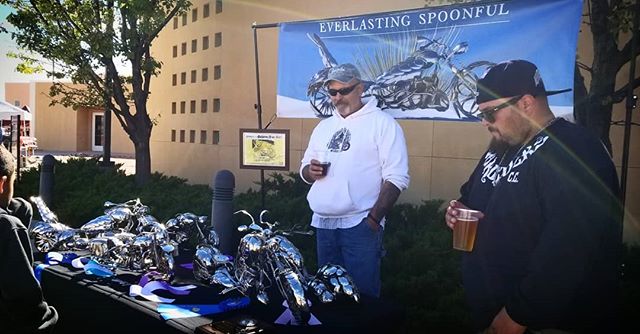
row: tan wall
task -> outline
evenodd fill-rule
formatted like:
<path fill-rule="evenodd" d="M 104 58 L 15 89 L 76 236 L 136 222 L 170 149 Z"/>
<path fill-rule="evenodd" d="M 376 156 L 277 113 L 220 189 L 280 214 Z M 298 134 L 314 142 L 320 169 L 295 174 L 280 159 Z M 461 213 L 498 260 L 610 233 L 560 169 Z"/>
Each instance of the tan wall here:
<path fill-rule="evenodd" d="M 257 99 L 255 89 L 255 71 L 252 22 L 262 24 L 324 18 L 423 7 L 424 1 L 399 0 L 395 1 L 325 1 L 322 6 L 309 6 L 309 2 L 292 0 L 273 0 L 268 2 L 256 0 L 239 2 L 223 1 L 223 13 L 215 14 L 215 0 L 194 0 L 193 7 L 198 9 L 198 21 L 192 22 L 190 12 L 185 27 L 180 18 L 177 30 L 171 21 L 154 44 L 153 53 L 164 64 L 161 75 L 153 81 L 150 110 L 161 115 L 158 125 L 154 128 L 151 145 L 152 169 L 186 178 L 193 183 L 209 183 L 219 169 L 230 169 L 236 175 L 237 193 L 256 186 L 255 182 L 259 180 L 259 172 L 252 170 L 240 170 L 238 159 L 238 128 L 257 128 L 257 117 L 253 106 Z M 466 179 L 484 150 L 489 137 L 482 124 L 460 122 L 403 120 L 399 122 L 404 129 L 409 148 L 411 181 L 410 188 L 402 194 L 401 201 L 416 203 L 431 199 L 450 199 L 458 196 L 459 187 Z M 275 112 L 275 100 L 277 80 L 277 28 L 258 29 L 261 93 L 264 125 Z M 625 240 L 640 241 L 640 228 L 638 224 L 640 195 L 640 149 L 638 128 L 634 127 L 629 178 L 628 205 L 629 214 L 625 222 Z M 289 129 L 291 133 L 291 171 L 298 171 L 302 151 L 317 120 L 299 119 L 276 119 L 269 128 Z M 212 98 L 221 97 L 221 113 L 200 113 L 200 99 L 208 99 L 211 110 Z M 587 62 L 591 45 L 586 35 L 589 27 L 583 27 L 579 44 L 579 57 Z M 613 126 L 612 133 L 616 165 L 620 166 L 621 128 Z M 209 81 L 202 83 L 199 76 L 196 83 L 190 83 L 190 71 L 196 68 L 200 77 L 202 67 L 209 67 Z M 213 81 L 213 65 L 222 65 L 222 79 Z M 217 146 L 210 143 L 212 130 L 220 130 L 220 142 Z M 222 47 L 214 47 L 215 32 L 222 32 Z M 209 50 L 201 50 L 202 35 L 210 38 Z M 202 18 L 204 3 L 211 5 L 211 17 Z M 200 144 L 200 130 L 207 130 L 207 144 Z M 189 112 L 190 100 L 196 100 L 197 108 L 195 115 Z M 198 52 L 191 53 L 191 41 L 198 38 Z M 618 105 L 613 119 L 622 119 L 622 105 Z M 187 72 L 187 82 L 184 86 L 180 84 L 180 72 Z M 189 143 L 189 130 L 196 130 L 195 144 Z M 180 114 L 180 101 L 186 101 L 186 113 Z M 187 43 L 187 55 L 181 55 L 181 43 Z M 177 114 L 171 114 L 171 102 L 177 102 Z M 185 130 L 185 143 L 179 143 L 180 130 Z M 178 48 L 178 57 L 172 57 L 172 48 L 175 44 Z M 175 72 L 178 80 L 177 86 L 172 86 L 172 76 Z M 171 142 L 171 130 L 176 130 L 176 142 Z M 639 121 L 636 113 L 635 122 Z"/>
<path fill-rule="evenodd" d="M 38 140 L 39 150 L 63 151 L 77 151 L 77 138 L 78 134 L 77 123 L 77 113 L 71 109 L 61 105 L 49 106 L 50 101 L 49 94 L 50 83 L 44 82 L 32 82 L 30 92 L 35 98 L 35 105 L 31 106 L 34 117 L 34 122 L 35 136 Z"/>
<path fill-rule="evenodd" d="M 19 101 L 19 105 L 16 106 L 20 108 L 25 105 L 29 105 L 29 83 L 5 83 L 5 98 L 4 96 L 5 101 L 15 106 L 15 101 Z"/>
<path fill-rule="evenodd" d="M 84 152 L 91 151 L 92 129 L 92 112 L 104 112 L 100 109 L 82 108 L 76 111 L 59 105 L 49 106 L 51 100 L 49 96 L 50 82 L 33 82 L 29 83 L 5 83 L 5 100 L 12 101 L 19 99 L 23 105 L 29 105 L 34 117 L 33 126 L 35 130 L 34 134 L 38 141 L 38 150 L 53 151 L 61 151 Z M 134 151 L 133 144 L 113 115 L 112 118 L 112 154 L 133 155 Z"/>

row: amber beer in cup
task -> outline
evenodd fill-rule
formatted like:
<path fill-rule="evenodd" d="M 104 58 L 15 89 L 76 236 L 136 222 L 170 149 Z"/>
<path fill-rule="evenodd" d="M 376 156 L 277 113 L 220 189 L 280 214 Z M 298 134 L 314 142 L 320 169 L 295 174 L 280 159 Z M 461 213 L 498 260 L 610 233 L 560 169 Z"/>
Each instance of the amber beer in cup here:
<path fill-rule="evenodd" d="M 456 209 L 458 213 L 456 217 L 457 222 L 455 223 L 453 231 L 453 248 L 455 249 L 469 252 L 473 250 L 479 219 L 478 218 L 479 211 L 459 208 Z"/>
<path fill-rule="evenodd" d="M 315 156 L 316 154 L 316 160 L 320 161 L 320 165 L 322 168 L 322 175 L 325 176 L 327 175 L 329 167 L 330 167 L 331 163 L 329 159 L 329 151 L 325 150 L 317 150 Z"/>

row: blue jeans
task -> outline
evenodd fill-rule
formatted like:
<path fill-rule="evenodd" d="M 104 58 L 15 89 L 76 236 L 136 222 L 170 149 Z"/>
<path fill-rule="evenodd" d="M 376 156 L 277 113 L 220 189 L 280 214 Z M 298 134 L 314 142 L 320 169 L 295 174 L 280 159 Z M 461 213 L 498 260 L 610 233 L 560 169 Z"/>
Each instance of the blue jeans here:
<path fill-rule="evenodd" d="M 383 232 L 382 227 L 377 233 L 367 224 L 366 218 L 354 227 L 346 229 L 324 229 L 318 228 L 316 233 L 317 245 L 318 268 L 328 263 L 337 264 L 343 266 L 352 278 L 360 293 L 375 297 L 380 297 L 380 265 L 383 254 L 382 242 Z"/>

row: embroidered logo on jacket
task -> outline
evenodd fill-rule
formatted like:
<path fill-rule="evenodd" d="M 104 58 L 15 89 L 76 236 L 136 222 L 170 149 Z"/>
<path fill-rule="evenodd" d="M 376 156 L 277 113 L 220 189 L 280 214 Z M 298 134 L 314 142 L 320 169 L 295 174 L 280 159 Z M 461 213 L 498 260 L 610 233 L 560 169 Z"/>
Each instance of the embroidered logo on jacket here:
<path fill-rule="evenodd" d="M 327 145 L 328 150 L 332 152 L 338 152 L 345 151 L 349 150 L 350 146 L 350 131 L 346 128 L 342 128 L 334 133 L 330 141 Z"/>
<path fill-rule="evenodd" d="M 491 181 L 494 187 L 498 184 L 501 179 L 506 177 L 508 183 L 519 183 L 519 171 L 516 169 L 521 165 L 541 147 L 548 140 L 549 136 L 542 136 L 537 138 L 532 144 L 522 148 L 510 162 L 505 166 L 499 166 L 496 152 L 487 152 L 484 159 L 481 177 L 481 182 L 484 183 Z"/>

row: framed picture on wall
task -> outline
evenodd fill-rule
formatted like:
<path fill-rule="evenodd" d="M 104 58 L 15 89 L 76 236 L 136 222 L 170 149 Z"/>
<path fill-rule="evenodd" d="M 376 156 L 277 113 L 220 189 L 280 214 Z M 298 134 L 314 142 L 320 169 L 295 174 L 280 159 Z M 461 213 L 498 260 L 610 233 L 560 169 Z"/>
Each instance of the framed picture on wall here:
<path fill-rule="evenodd" d="M 240 129 L 240 151 L 240 169 L 289 170 L 289 130 L 279 129 Z"/>

